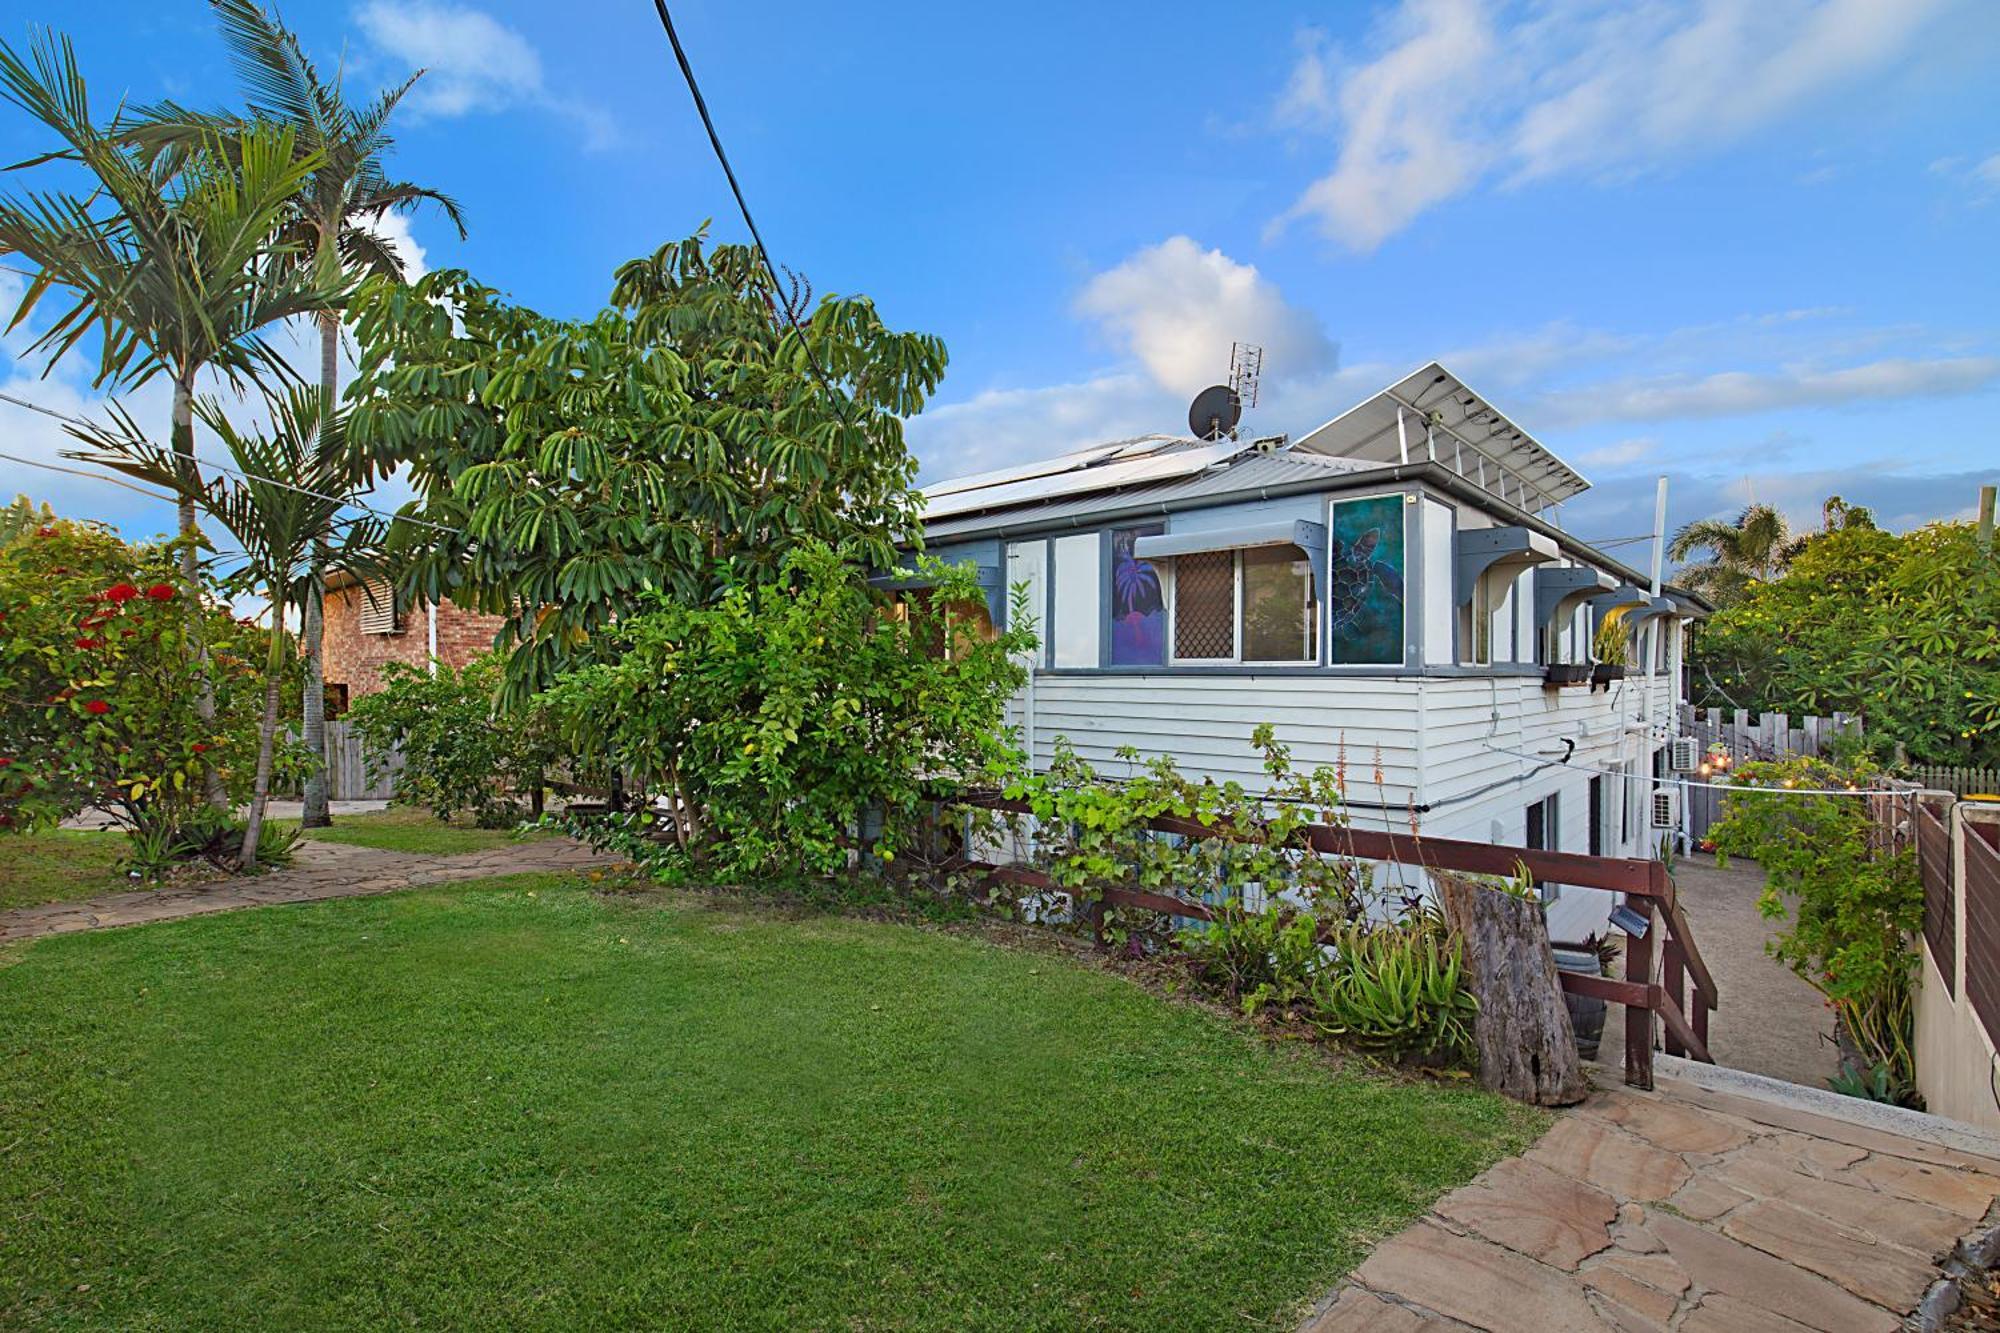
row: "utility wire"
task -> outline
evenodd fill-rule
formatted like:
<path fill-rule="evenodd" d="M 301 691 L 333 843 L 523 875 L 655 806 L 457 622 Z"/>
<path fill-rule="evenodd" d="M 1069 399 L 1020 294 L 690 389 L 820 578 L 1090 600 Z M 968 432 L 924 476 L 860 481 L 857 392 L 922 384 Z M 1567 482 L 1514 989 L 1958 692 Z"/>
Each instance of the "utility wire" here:
<path fill-rule="evenodd" d="M 101 472 L 67 467 L 0 451 L 0 459 L 55 472 L 102 481 L 128 489 L 144 496 L 171 504 L 176 502 L 176 498 L 168 493 L 152 489 L 135 482 Z"/>
<path fill-rule="evenodd" d="M 460 536 L 458 529 L 429 521 L 378 509 L 351 498 L 321 493 L 289 482 L 246 472 L 204 457 L 198 461 L 200 466 L 244 480 L 257 482 L 311 497 L 337 503 L 392 522 L 409 523 Z M 0 400 L 70 425 L 94 429 L 94 424 L 84 418 L 61 412 L 1 390 Z M 15 461 L 80 476 L 93 476 L 135 489 L 139 488 L 121 479 L 16 457 L 12 455 L 3 455 Z M 148 491 L 141 491 L 172 502 L 174 497 Z M 352 524 L 359 519 L 343 520 Z"/>
<path fill-rule="evenodd" d="M 1804 788 L 1781 783 L 1766 783 L 1736 781 L 1710 782 L 1676 775 L 1657 779 L 1649 773 L 1630 772 L 1581 763 L 1571 763 L 1559 757 L 1495 745 L 1490 742 L 1482 742 L 1487 750 L 1536 762 L 1539 768 L 1554 768 L 1611 777 L 1627 782 L 1652 785 L 1667 782 L 1681 783 L 1689 787 L 1714 789 L 1737 794 L 1752 793 L 1841 796 L 1889 796 L 1893 798 L 1917 794 L 1918 789 L 1891 790 L 1850 786 L 1846 788 Z"/>
<path fill-rule="evenodd" d="M 665 0 L 654 0 L 655 7 L 716 157 L 723 170 L 737 205 L 775 289 L 781 288 L 782 280 L 752 214 L 725 150 L 672 19 Z M 810 366 L 832 405 L 845 421 L 850 419 L 849 402 L 835 391 L 791 303 L 780 298 L 775 301 L 784 310 L 787 320 L 798 335 Z"/>

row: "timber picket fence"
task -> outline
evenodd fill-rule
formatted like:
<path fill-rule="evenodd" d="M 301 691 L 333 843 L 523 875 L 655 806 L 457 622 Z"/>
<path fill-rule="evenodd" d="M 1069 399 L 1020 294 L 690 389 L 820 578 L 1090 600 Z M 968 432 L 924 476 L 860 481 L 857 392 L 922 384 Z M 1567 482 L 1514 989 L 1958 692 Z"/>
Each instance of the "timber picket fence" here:
<path fill-rule="evenodd" d="M 1773 760 L 1796 756 L 1820 757 L 1829 754 L 1835 738 L 1845 733 L 1861 734 L 1862 722 L 1856 715 L 1837 712 L 1830 717 L 1805 716 L 1795 724 L 1789 715 L 1775 713 L 1753 714 L 1747 710 L 1701 709 L 1682 705 L 1679 734 L 1697 737 L 1703 749 L 1718 742 L 1726 746 L 1734 762 Z M 1689 837 L 1698 843 L 1720 816 L 1724 792 L 1713 787 L 1690 786 L 1687 792 L 1687 826 Z"/>
<path fill-rule="evenodd" d="M 1982 795 L 2000 794 L 2000 769 L 1988 768 L 1914 765 L 1905 767 L 1900 774 L 1928 790 L 1950 792 L 1961 798 Z"/>

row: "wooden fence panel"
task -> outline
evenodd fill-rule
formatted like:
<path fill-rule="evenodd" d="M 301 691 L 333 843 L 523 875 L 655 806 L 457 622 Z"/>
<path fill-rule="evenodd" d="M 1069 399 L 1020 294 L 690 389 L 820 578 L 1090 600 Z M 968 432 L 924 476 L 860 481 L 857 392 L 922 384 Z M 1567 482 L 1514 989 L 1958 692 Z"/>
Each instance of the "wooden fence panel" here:
<path fill-rule="evenodd" d="M 394 780 L 402 765 L 401 755 L 391 754 L 386 768 L 378 779 L 371 776 L 367 761 L 368 755 L 360 736 L 347 721 L 328 721 L 326 725 L 326 742 L 324 755 L 329 781 L 329 798 L 336 800 L 390 799 L 394 793 Z"/>
<path fill-rule="evenodd" d="M 1952 860 L 1952 843 L 1948 807 L 1941 809 L 1928 802 L 1918 802 L 1916 817 L 1916 845 L 1924 895 L 1923 934 L 1932 956 L 1944 978 L 1947 994 L 1956 996 L 1956 904 Z"/>
<path fill-rule="evenodd" d="M 1963 874 L 1966 925 L 1965 942 L 1966 996 L 1991 1041 L 2000 1046 L 2000 853 L 1980 829 L 1968 827 L 1964 842 L 1966 853 Z"/>

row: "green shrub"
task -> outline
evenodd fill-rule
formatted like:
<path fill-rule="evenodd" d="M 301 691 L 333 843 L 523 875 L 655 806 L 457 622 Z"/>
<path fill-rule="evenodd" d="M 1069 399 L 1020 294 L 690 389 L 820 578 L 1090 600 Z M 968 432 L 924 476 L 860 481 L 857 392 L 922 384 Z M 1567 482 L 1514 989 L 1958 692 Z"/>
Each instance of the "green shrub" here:
<path fill-rule="evenodd" d="M 839 872 L 880 823 L 870 851 L 886 860 L 914 840 L 935 797 L 1008 766 L 1015 751 L 1004 725 L 1004 704 L 1025 677 L 1017 658 L 1035 644 L 1024 601 L 1018 599 L 1007 631 L 989 639 L 979 632 L 984 596 L 971 569 L 919 561 L 920 574 L 936 582 L 924 594 L 897 601 L 870 587 L 858 562 L 822 543 L 804 543 L 787 557 L 778 583 L 728 586 L 711 604 L 692 607 L 658 594 L 650 609 L 617 625 L 609 651 L 616 659 L 569 672 L 543 696 L 568 751 L 587 765 L 618 771 L 641 800 L 666 805 L 671 844 L 629 838 L 630 854 L 661 874 L 687 870 L 734 881 Z"/>
<path fill-rule="evenodd" d="M 458 670 L 440 661 L 433 670 L 395 662 L 383 666 L 383 690 L 356 699 L 348 717 L 371 750 L 371 766 L 385 762 L 390 752 L 400 752 L 403 764 L 395 779 L 397 798 L 429 807 L 441 821 L 469 811 L 481 828 L 505 828 L 525 818 L 554 756 L 549 730 L 538 705 L 503 711 L 497 703 L 505 667 L 504 657 L 487 653 Z"/>
<path fill-rule="evenodd" d="M 93 807 L 110 813 L 129 831 L 165 848 L 179 847 L 197 836 L 212 812 L 205 795 L 207 775 L 213 771 L 225 796 L 240 801 L 248 795 L 255 765 L 263 680 L 255 665 L 265 654 L 269 632 L 235 619 L 205 593 L 190 600 L 173 546 L 127 544 L 102 526 L 54 519 L 19 528 L 0 548 L 0 831 L 41 829 Z M 293 746 L 279 748 L 279 770 L 295 771 L 305 756 Z M 206 682 L 214 716 L 205 722 L 199 710 Z"/>
<path fill-rule="evenodd" d="M 1316 916 L 1273 902 L 1253 910 L 1236 897 L 1214 906 L 1211 921 L 1186 928 L 1173 941 L 1189 963 L 1192 976 L 1206 989 L 1239 1002 L 1247 1015 L 1265 1009 L 1288 1010 L 1305 998 L 1325 957 Z"/>
<path fill-rule="evenodd" d="M 1478 1005 L 1464 983 L 1459 944 L 1436 918 L 1415 914 L 1390 924 L 1347 923 L 1335 933 L 1331 959 L 1313 975 L 1307 1014 L 1310 1022 L 1322 1032 L 1367 1051 L 1398 1060 L 1430 1064 L 1458 1064 L 1473 1050 L 1473 1022 Z"/>

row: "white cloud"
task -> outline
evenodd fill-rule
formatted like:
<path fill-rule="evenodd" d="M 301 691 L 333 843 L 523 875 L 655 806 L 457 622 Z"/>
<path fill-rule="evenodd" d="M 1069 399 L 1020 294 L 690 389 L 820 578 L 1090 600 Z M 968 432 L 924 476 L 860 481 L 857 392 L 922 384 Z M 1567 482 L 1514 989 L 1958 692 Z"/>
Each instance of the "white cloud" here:
<path fill-rule="evenodd" d="M 618 138 L 612 120 L 599 106 L 555 95 L 549 88 L 539 51 L 518 32 L 483 11 L 438 0 L 367 0 L 355 14 L 364 35 L 380 52 L 409 67 L 427 71 L 408 97 L 409 109 L 422 114 L 451 117 L 529 107 L 553 112 L 572 121 L 584 132 L 584 146 L 594 151 L 610 147 Z"/>
<path fill-rule="evenodd" d="M 1283 117 L 1333 110 L 1345 133 L 1335 171 L 1312 184 L 1279 223 L 1307 215 L 1318 218 L 1324 230 L 1361 250 L 1371 249 L 1429 207 L 1469 188 L 1486 166 L 1486 151 L 1471 135 L 1466 120 L 1476 91 L 1489 76 L 1497 44 L 1481 0 L 1407 0 L 1384 27 L 1388 48 L 1376 61 L 1345 73 L 1337 90 L 1329 89 L 1325 54 L 1314 46 L 1301 55 L 1280 110 Z"/>
<path fill-rule="evenodd" d="M 1587 450 L 1578 457 L 1578 462 L 1586 467 L 1600 467 L 1613 468 L 1629 466 L 1642 462 L 1656 453 L 1658 449 L 1658 441 L 1646 438 L 1634 438 Z"/>
<path fill-rule="evenodd" d="M 1878 524 L 1898 532 L 1933 521 L 1970 518 L 1979 485 L 1990 481 L 1990 474 L 1975 472 L 1920 474 L 1905 472 L 1886 462 L 1865 462 L 1846 467 L 1779 473 L 1764 471 L 1752 476 L 1666 469 L 1669 485 L 1668 533 L 1695 519 L 1732 517 L 1752 502 L 1777 506 L 1796 530 L 1817 528 L 1826 498 L 1837 494 L 1851 504 L 1870 507 Z M 1564 527 L 1585 540 L 1598 541 L 1651 532 L 1654 494 L 1651 486 L 1601 485 L 1563 504 Z M 1643 567 L 1650 558 L 1648 546 L 1636 543 L 1615 550 L 1629 563 Z"/>
<path fill-rule="evenodd" d="M 995 469 L 1019 461 L 1049 457 L 1097 443 L 1155 432 L 1175 432 L 1185 425 L 1175 414 L 1175 399 L 1146 376 L 1135 372 L 1108 371 L 1077 382 L 1028 388 L 989 389 L 964 400 L 931 407 L 908 423 L 906 438 L 926 481 Z"/>
<path fill-rule="evenodd" d="M 1641 421 L 1739 416 L 1790 408 L 1828 407 L 1860 402 L 1956 396 L 1978 392 L 2000 385 L 2000 356 L 1893 357 L 1836 369 L 1779 368 L 1765 371 L 1729 371 L 1700 376 L 1664 376 L 1617 379 L 1544 393 L 1533 401 L 1532 418 L 1543 429 L 1607 421 Z"/>
<path fill-rule="evenodd" d="M 906 437 L 926 480 L 977 472 L 1107 441 L 1153 433 L 1184 434 L 1188 404 L 1196 390 L 1227 378 L 1232 341 L 1254 343 L 1266 350 L 1259 421 L 1302 418 L 1335 404 L 1344 407 L 1351 388 L 1346 372 L 1335 369 L 1339 350 L 1313 313 L 1292 305 L 1258 269 L 1180 235 L 1139 250 L 1086 282 L 1074 302 L 1074 314 L 1093 323 L 1125 360 L 1074 382 L 1043 386 L 988 388 L 962 400 L 934 405 L 909 423 Z"/>
<path fill-rule="evenodd" d="M 1334 110 L 1341 143 L 1333 170 L 1310 186 L 1279 223 L 1308 216 L 1329 236 L 1359 250 L 1371 250 L 1429 208 L 1496 176 L 1517 183 L 1575 171 L 1631 170 L 1731 142 L 1902 59 L 1925 26 L 1955 0 L 1654 0 L 1638 5 L 1599 0 L 1543 0 L 1529 9 L 1505 8 L 1493 0 L 1403 0 L 1372 36 L 1372 57 L 1333 76 L 1320 43 L 1307 41 L 1273 116 L 1281 127 L 1313 123 L 1313 111 Z"/>
<path fill-rule="evenodd" d="M 1216 249 L 1205 250 L 1184 234 L 1140 250 L 1115 267 L 1092 278 L 1077 298 L 1076 311 L 1095 320 L 1124 349 L 1128 349 L 1160 387 L 1185 396 L 1227 377 L 1233 340 L 1263 346 L 1267 373 L 1274 378 L 1296 378 L 1319 370 L 1335 361 L 1337 350 L 1314 315 L 1287 302 L 1277 287 L 1251 265 L 1239 263 Z"/>
<path fill-rule="evenodd" d="M 414 237 L 408 216 L 390 212 L 372 223 L 368 229 L 386 241 L 403 264 L 405 280 L 413 282 L 429 272 L 426 248 Z"/>

